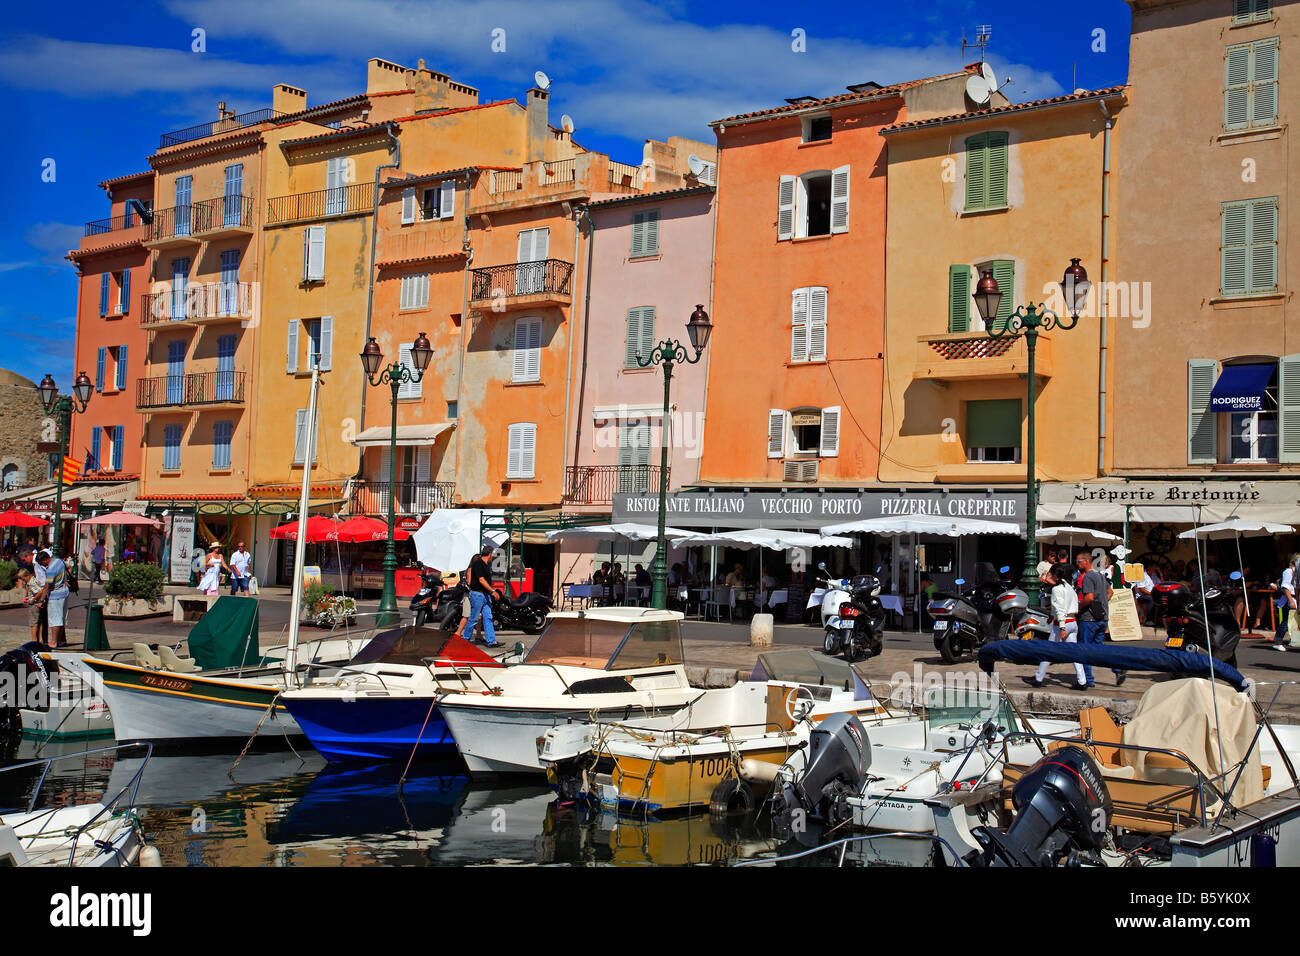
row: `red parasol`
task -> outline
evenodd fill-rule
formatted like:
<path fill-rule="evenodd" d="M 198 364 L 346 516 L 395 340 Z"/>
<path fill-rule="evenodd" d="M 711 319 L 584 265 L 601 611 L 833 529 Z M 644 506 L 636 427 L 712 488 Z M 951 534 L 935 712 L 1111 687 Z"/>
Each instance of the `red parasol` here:
<path fill-rule="evenodd" d="M 0 527 L 34 527 L 47 526 L 50 522 L 46 520 L 16 509 L 11 508 L 0 513 Z"/>
<path fill-rule="evenodd" d="M 332 539 L 331 535 L 341 524 L 335 519 L 319 515 L 313 515 L 308 517 L 306 524 L 306 543 L 321 543 Z M 271 530 L 270 537 L 280 539 L 297 540 L 298 532 L 298 521 L 294 520 Z"/>
<path fill-rule="evenodd" d="M 329 539 L 345 543 L 356 543 L 388 540 L 388 523 L 371 517 L 355 516 L 340 524 L 329 534 Z M 399 528 L 395 528 L 394 539 L 401 541 L 410 539 L 410 533 Z"/>

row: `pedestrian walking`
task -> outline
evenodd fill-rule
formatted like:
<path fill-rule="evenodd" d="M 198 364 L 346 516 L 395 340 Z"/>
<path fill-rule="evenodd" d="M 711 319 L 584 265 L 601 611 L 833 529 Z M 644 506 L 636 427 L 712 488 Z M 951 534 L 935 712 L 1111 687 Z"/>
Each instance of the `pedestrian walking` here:
<path fill-rule="evenodd" d="M 203 576 L 198 585 L 198 590 L 208 595 L 218 595 L 220 584 L 220 575 L 223 570 L 229 573 L 230 569 L 221 555 L 221 545 L 215 541 L 210 547 L 205 563 L 205 568 Z"/>
<path fill-rule="evenodd" d="M 1282 573 L 1278 588 L 1279 592 L 1276 602 L 1278 610 L 1278 621 L 1273 642 L 1274 650 L 1283 651 L 1287 650 L 1289 639 L 1288 629 L 1291 616 L 1296 612 L 1297 604 L 1295 593 L 1296 589 L 1296 569 L 1300 562 L 1300 553 L 1292 553 Z"/>
<path fill-rule="evenodd" d="M 492 571 L 490 559 L 495 550 L 494 546 L 485 543 L 478 555 L 471 560 L 467 573 L 470 581 L 470 613 L 462 633 L 468 639 L 473 639 L 474 630 L 481 616 L 484 638 L 481 642 L 488 647 L 497 647 L 492 611 L 492 603 L 496 593 L 492 585 Z"/>
<path fill-rule="evenodd" d="M 231 556 L 229 563 L 231 570 L 230 582 L 231 586 L 231 595 L 243 594 L 248 595 L 249 589 L 251 554 L 245 549 L 245 542 L 240 541 Z"/>
<path fill-rule="evenodd" d="M 1111 589 L 1107 578 L 1101 573 L 1093 569 L 1090 553 L 1081 550 L 1075 559 L 1079 575 L 1077 588 L 1079 609 L 1078 616 L 1079 629 L 1078 640 L 1085 645 L 1103 645 L 1108 619 L 1108 605 Z M 1087 664 L 1083 666 L 1086 688 L 1095 686 L 1091 666 Z M 1123 682 L 1125 675 L 1120 669 L 1114 669 L 1117 685 Z"/>
<path fill-rule="evenodd" d="M 1068 565 L 1061 563 L 1050 567 L 1042 576 L 1051 587 L 1052 629 L 1050 640 L 1054 642 L 1076 643 L 1078 639 L 1078 627 L 1077 620 L 1079 605 L 1078 596 L 1069 582 L 1071 573 Z M 1049 662 L 1042 660 L 1033 678 L 1024 678 L 1033 687 L 1044 687 Z M 1076 678 L 1074 689 L 1085 690 L 1089 683 L 1083 665 L 1076 662 L 1074 666 Z"/>
<path fill-rule="evenodd" d="M 104 568 L 106 560 L 105 538 L 99 537 L 90 553 L 90 556 L 93 573 L 92 581 L 96 583 L 100 581 L 102 572 Z"/>

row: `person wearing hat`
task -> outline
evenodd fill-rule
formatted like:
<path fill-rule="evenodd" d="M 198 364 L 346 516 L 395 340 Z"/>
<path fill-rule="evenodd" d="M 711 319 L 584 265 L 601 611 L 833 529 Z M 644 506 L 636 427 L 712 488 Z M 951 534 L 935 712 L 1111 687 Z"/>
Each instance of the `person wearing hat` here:
<path fill-rule="evenodd" d="M 198 590 L 208 595 L 218 595 L 220 586 L 220 575 L 223 570 L 230 574 L 231 570 L 224 560 L 221 553 L 221 546 L 219 542 L 213 542 L 209 549 L 205 564 L 205 570 L 203 576 L 198 585 Z"/>

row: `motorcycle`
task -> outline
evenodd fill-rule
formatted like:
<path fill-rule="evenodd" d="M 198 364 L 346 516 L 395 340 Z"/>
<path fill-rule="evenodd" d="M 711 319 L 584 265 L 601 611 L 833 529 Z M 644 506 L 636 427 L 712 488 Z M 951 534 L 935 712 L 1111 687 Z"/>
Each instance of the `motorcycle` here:
<path fill-rule="evenodd" d="M 1215 658 L 1235 667 L 1237 647 L 1241 637 L 1239 624 L 1233 614 L 1230 601 L 1219 588 L 1209 587 L 1204 593 L 1204 611 L 1201 601 L 1186 584 L 1179 582 L 1157 584 L 1153 593 L 1155 601 L 1162 610 L 1166 632 L 1165 648 L 1201 653 L 1210 652 Z M 1231 578 L 1238 581 L 1241 577 L 1240 572 L 1232 572 Z"/>
<path fill-rule="evenodd" d="M 997 606 L 1008 618 L 1010 623 L 1009 632 L 1019 639 L 1051 638 L 1052 630 L 1049 615 L 1041 609 L 1030 607 L 1028 596 L 1024 591 L 1018 588 L 1011 588 L 996 597 Z"/>
<path fill-rule="evenodd" d="M 542 595 L 534 592 L 523 593 L 516 597 L 507 596 L 498 590 L 493 602 L 493 618 L 497 626 L 518 629 L 529 635 L 538 633 L 545 627 L 548 614 L 552 607 L 551 601 Z"/>
<path fill-rule="evenodd" d="M 409 609 L 413 611 L 417 628 L 424 625 L 431 620 L 444 631 L 453 631 L 462 617 L 462 601 L 468 591 L 461 581 L 459 575 L 453 573 L 444 578 L 436 569 L 426 568 L 421 571 L 421 587 L 412 598 Z"/>
<path fill-rule="evenodd" d="M 878 655 L 883 649 L 883 634 L 886 614 L 878 596 L 882 588 L 879 579 L 872 575 L 857 575 L 852 580 L 838 579 L 824 579 L 820 581 L 828 590 L 822 601 L 822 616 L 825 632 L 823 649 L 826 654 L 833 655 L 842 652 L 845 660 L 851 663 L 864 658 Z M 823 562 L 818 568 L 824 572 L 826 568 Z"/>
<path fill-rule="evenodd" d="M 956 663 L 961 656 L 975 651 L 983 644 L 1006 638 L 1011 628 L 1011 619 L 998 602 L 1000 597 L 1014 590 L 1014 583 L 1006 578 L 1010 568 L 1004 566 L 1000 570 L 1002 579 L 977 585 L 969 589 L 959 591 L 956 596 L 940 595 L 928 603 L 927 610 L 933 620 L 933 640 L 945 663 Z M 959 578 L 954 582 L 960 590 L 965 583 L 965 579 Z"/>

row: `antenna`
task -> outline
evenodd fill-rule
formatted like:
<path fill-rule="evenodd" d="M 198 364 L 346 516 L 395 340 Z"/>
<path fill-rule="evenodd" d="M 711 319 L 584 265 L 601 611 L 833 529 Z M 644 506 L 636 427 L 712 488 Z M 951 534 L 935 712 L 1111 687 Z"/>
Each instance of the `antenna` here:
<path fill-rule="evenodd" d="M 539 70 L 535 72 L 534 77 L 535 85 L 540 89 L 544 91 L 548 90 L 551 82 L 547 74 Z"/>
<path fill-rule="evenodd" d="M 573 118 L 567 114 L 563 114 L 561 120 L 561 128 L 567 133 L 571 135 L 574 131 L 575 128 Z"/>
<path fill-rule="evenodd" d="M 963 26 L 961 45 L 962 58 L 965 59 L 966 49 L 978 47 L 980 51 L 980 59 L 982 63 L 984 59 L 985 49 L 991 38 L 992 26 L 987 24 L 976 26 L 976 37 L 974 41 L 968 43 L 966 39 Z"/>

